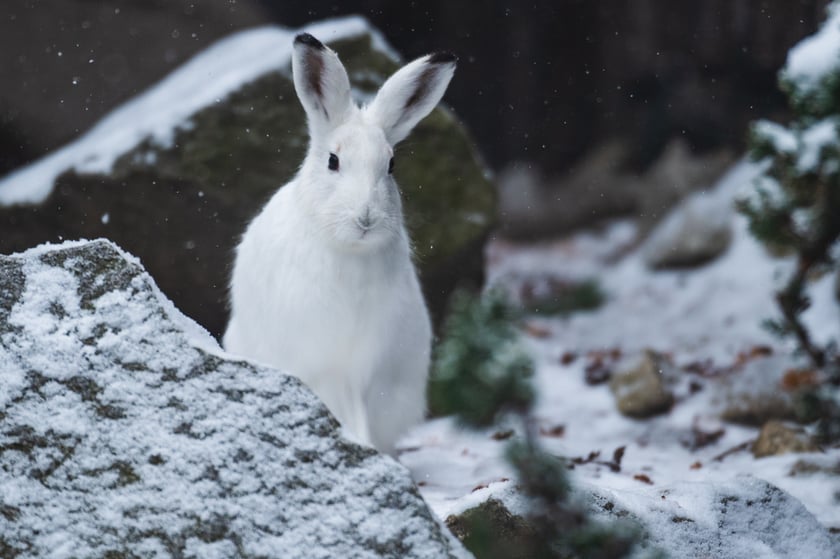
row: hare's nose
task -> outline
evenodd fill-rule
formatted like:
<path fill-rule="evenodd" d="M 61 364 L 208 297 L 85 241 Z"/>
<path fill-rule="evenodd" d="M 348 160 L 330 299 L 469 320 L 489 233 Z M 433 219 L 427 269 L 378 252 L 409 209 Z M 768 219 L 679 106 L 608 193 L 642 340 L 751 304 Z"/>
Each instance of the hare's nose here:
<path fill-rule="evenodd" d="M 376 220 L 372 216 L 369 208 L 366 208 L 363 214 L 356 218 L 356 223 L 360 228 L 364 230 L 368 230 L 372 228 Z"/>

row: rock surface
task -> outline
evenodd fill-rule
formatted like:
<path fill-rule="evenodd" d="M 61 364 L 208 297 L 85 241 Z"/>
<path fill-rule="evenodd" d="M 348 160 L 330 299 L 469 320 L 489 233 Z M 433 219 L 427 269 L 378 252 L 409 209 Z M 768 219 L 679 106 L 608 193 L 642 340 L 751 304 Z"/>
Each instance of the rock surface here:
<path fill-rule="evenodd" d="M 555 236 L 622 216 L 638 217 L 641 233 L 646 234 L 674 207 L 690 194 L 713 184 L 735 159 L 728 149 L 701 155 L 691 153 L 685 142 L 673 139 L 645 173 L 631 172 L 623 166 L 629 153 L 627 145 L 618 141 L 608 141 L 594 149 L 567 174 L 561 178 L 545 179 L 531 166 L 523 163 L 510 166 L 501 173 L 498 180 L 500 188 L 500 230 L 506 237 L 514 239 L 530 239 Z"/>
<path fill-rule="evenodd" d="M 274 52 L 280 70 L 264 72 L 253 80 L 236 84 L 229 94 L 171 124 L 166 141 L 152 133 L 145 141 L 141 132 L 148 112 L 178 113 L 178 88 L 202 88 L 208 75 L 218 80 L 207 87 L 232 79 L 236 66 L 255 56 L 253 45 L 268 44 L 290 48 L 294 32 L 264 28 L 242 34 L 215 56 L 201 58 L 202 68 L 186 65 L 152 90 L 163 102 L 139 112 L 129 103 L 109 117 L 122 113 L 119 141 L 136 134 L 140 143 L 119 156 L 106 171 L 77 170 L 115 148 L 108 145 L 89 146 L 68 160 L 43 203 L 2 208 L 3 190 L 22 190 L 21 182 L 34 181 L 32 173 L 0 183 L 0 253 L 24 250 L 41 242 L 52 242 L 65 238 L 107 237 L 140 257 L 162 289 L 182 311 L 219 336 L 226 325 L 227 286 L 233 250 L 246 225 L 268 198 L 297 171 L 309 141 L 303 113 L 291 81 L 288 53 Z M 421 280 L 433 314 L 439 317 L 456 283 L 466 278 L 479 282 L 483 274 L 481 246 L 495 215 L 495 190 L 466 130 L 449 111 L 439 107 L 418 125 L 409 138 L 397 147 L 395 176 L 403 194 L 406 219 L 414 243 Z M 359 99 L 372 94 L 399 65 L 377 31 L 357 17 L 311 27 L 341 56 Z M 172 80 L 189 74 L 196 83 Z"/>
<path fill-rule="evenodd" d="M 835 274 L 834 289 L 834 293 L 835 297 L 839 302 L 840 300 L 840 270 L 837 270 L 839 271 Z"/>
<path fill-rule="evenodd" d="M 487 535 L 493 534 L 493 543 L 497 546 L 493 551 L 493 557 L 504 557 L 508 559 L 530 559 L 529 541 L 534 538 L 536 531 L 534 526 L 523 516 L 512 514 L 502 502 L 496 499 L 490 499 L 458 515 L 451 515 L 445 519 L 446 525 L 458 539 L 466 544 L 481 544 L 482 539 L 487 540 Z M 473 550 L 478 557 L 482 556 L 477 550 Z"/>
<path fill-rule="evenodd" d="M 745 557 L 796 557 L 804 553 L 813 558 L 832 559 L 840 552 L 840 541 L 833 537 L 799 501 L 777 486 L 749 475 L 743 475 L 728 482 L 682 482 L 661 487 L 655 503 L 648 510 L 643 518 L 639 518 L 640 494 L 631 488 L 619 491 L 606 490 L 602 485 L 579 482 L 575 484 L 574 499 L 588 507 L 593 517 L 620 529 L 637 532 L 640 536 L 632 557 L 713 557 L 723 559 L 741 559 Z M 473 516 L 483 511 L 490 513 L 483 516 L 489 523 L 485 530 L 509 535 L 511 541 L 528 537 L 531 528 L 519 509 L 521 504 L 515 500 L 509 503 L 491 498 L 487 501 L 447 519 L 447 523 L 461 539 L 470 535 L 463 530 Z"/>
<path fill-rule="evenodd" d="M 752 447 L 753 456 L 759 458 L 789 453 L 816 452 L 820 449 L 803 430 L 789 427 L 778 421 L 768 421 L 762 428 L 758 437 Z"/>
<path fill-rule="evenodd" d="M 661 269 L 693 267 L 707 263 L 722 254 L 728 247 L 732 239 L 733 208 L 714 196 L 700 193 L 687 198 L 652 231 L 643 248 L 643 259 L 650 268 Z"/>
<path fill-rule="evenodd" d="M 838 556 L 840 545 L 800 502 L 781 489 L 760 479 L 745 475 L 731 481 L 716 484 L 684 482 L 661 488 L 661 497 L 644 524 L 646 534 L 643 547 L 652 550 L 660 550 L 673 557 L 714 557 L 720 559 L 741 559 L 745 557 L 797 557 L 803 554 L 816 559 L 830 559 Z M 637 497 L 633 492 L 611 494 L 594 487 L 592 493 L 595 505 L 592 511 L 610 518 L 633 519 L 632 508 Z"/>
<path fill-rule="evenodd" d="M 277 371 L 226 358 L 212 339 L 164 298 L 136 260 L 106 241 L 39 247 L 21 255 L 0 258 L 0 446 L 0 556 L 12 558 L 37 557 L 371 557 L 468 557 L 461 547 L 433 517 L 416 490 L 406 470 L 390 459 L 344 440 L 333 417 L 299 381 Z"/>
<path fill-rule="evenodd" d="M 767 358 L 750 361 L 736 374 L 726 376 L 714 386 L 721 406 L 720 416 L 724 421 L 759 427 L 771 420 L 796 420 L 796 414 L 793 395 L 783 387 L 784 376 L 787 366 L 783 356 L 772 356 Z"/>
<path fill-rule="evenodd" d="M 673 402 L 673 396 L 666 385 L 663 373 L 663 368 L 668 366 L 663 356 L 647 349 L 633 365 L 628 368 L 619 368 L 612 374 L 609 384 L 611 390 L 616 400 L 616 404 L 620 412 L 627 416 L 637 418 L 646 418 L 669 410 Z"/>

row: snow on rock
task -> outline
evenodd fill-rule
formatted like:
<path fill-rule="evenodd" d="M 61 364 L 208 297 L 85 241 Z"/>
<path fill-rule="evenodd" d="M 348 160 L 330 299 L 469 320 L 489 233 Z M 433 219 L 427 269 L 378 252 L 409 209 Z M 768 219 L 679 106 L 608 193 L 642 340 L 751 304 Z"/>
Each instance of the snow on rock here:
<path fill-rule="evenodd" d="M 644 519 L 647 531 L 642 548 L 663 550 L 671 557 L 713 557 L 720 559 L 799 557 L 830 559 L 840 554 L 840 546 L 805 508 L 801 503 L 782 490 L 764 481 L 744 474 L 726 482 L 715 484 L 692 482 L 679 482 L 657 488 L 658 499 L 654 506 L 647 505 L 648 511 Z M 633 511 L 639 508 L 639 496 L 631 493 L 608 492 L 596 487 L 588 487 L 595 496 L 593 512 L 615 518 L 634 517 Z"/>
<path fill-rule="evenodd" d="M 792 393 L 779 389 L 784 381 L 786 371 L 791 364 L 789 358 L 784 355 L 768 355 L 758 359 L 752 359 L 739 368 L 738 374 L 724 374 L 707 388 L 712 392 L 711 404 L 720 417 L 726 421 L 758 427 L 771 420 L 791 420 L 795 418 L 794 399 Z M 753 351 L 771 352 L 770 346 L 754 346 Z"/>
<path fill-rule="evenodd" d="M 137 261 L 106 240 L 40 247 L 0 261 L 0 557 L 90 557 L 94 556 L 331 558 L 338 557 L 468 557 L 466 552 L 432 516 L 403 467 L 370 449 L 343 440 L 333 416 L 298 380 L 277 371 L 226 358 L 209 335 L 179 313 L 159 291 Z"/>
<path fill-rule="evenodd" d="M 372 28 L 364 18 L 353 16 L 319 22 L 294 30 L 274 26 L 242 31 L 217 42 L 164 79 L 159 85 L 136 97 L 109 114 L 81 138 L 33 164 L 25 167 L 0 180 L 0 205 L 38 204 L 48 197 L 59 174 L 70 169 L 83 173 L 108 174 L 118 157 L 144 141 L 163 146 L 169 146 L 178 127 L 188 127 L 190 117 L 203 108 L 219 102 L 232 92 L 261 76 L 273 71 L 287 71 L 291 59 L 293 39 L 298 32 L 310 32 L 327 43 L 365 34 L 371 34 L 375 48 L 397 60 L 397 56 L 378 31 Z"/>
<path fill-rule="evenodd" d="M 732 235 L 733 207 L 722 197 L 698 192 L 688 197 L 657 225 L 645 242 L 643 252 L 645 263 L 652 268 L 672 268 L 696 266 L 704 264 L 717 257 L 728 248 Z"/>

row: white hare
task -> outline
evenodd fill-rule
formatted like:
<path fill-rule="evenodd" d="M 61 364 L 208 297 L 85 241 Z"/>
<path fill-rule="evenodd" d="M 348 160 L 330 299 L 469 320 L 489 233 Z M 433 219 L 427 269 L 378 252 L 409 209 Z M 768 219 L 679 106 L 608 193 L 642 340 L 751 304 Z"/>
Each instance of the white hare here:
<path fill-rule="evenodd" d="M 229 351 L 281 368 L 301 378 L 323 400 L 353 438 L 392 454 L 398 435 L 423 418 L 431 341 L 430 320 L 411 257 L 410 241 L 404 226 L 399 192 L 392 176 L 394 147 L 437 105 L 454 73 L 456 58 L 448 53 L 432 54 L 413 61 L 389 77 L 371 103 L 361 109 L 352 101 L 348 74 L 336 54 L 309 34 L 298 35 L 294 41 L 292 67 L 296 92 L 306 112 L 311 137 L 307 155 L 296 177 L 280 189 L 249 225 L 237 249 L 231 284 L 231 317 L 222 345 Z"/>

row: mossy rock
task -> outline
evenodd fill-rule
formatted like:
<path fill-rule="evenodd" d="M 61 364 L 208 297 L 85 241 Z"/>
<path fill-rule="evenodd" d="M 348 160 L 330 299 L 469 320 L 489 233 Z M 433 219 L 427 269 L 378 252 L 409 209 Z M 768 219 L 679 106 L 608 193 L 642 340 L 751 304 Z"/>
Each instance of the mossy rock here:
<path fill-rule="evenodd" d="M 479 559 L 527 559 L 531 557 L 532 541 L 538 532 L 527 519 L 511 513 L 502 502 L 492 498 L 458 515 L 450 515 L 445 522 L 450 531 Z"/>
<path fill-rule="evenodd" d="M 266 74 L 192 116 L 188 123 L 175 131 L 172 146 L 162 147 L 147 140 L 119 158 L 109 175 L 79 174 L 70 170 L 59 177 L 50 197 L 38 207 L 0 208 L 0 253 L 19 251 L 42 242 L 71 238 L 108 237 L 138 256 L 164 291 L 182 311 L 219 336 L 227 320 L 227 285 L 234 248 L 247 223 L 274 192 L 294 174 L 302 160 L 308 140 L 304 113 L 294 91 L 289 69 Z M 439 318 L 454 287 L 463 281 L 480 282 L 482 277 L 482 244 L 495 217 L 495 189 L 467 131 L 448 110 L 439 107 L 399 146 L 395 175 L 404 196 L 406 220 L 414 243 L 419 271 L 433 315 Z M 330 44 L 344 61 L 355 89 L 364 96 L 374 92 L 399 65 L 385 53 L 374 48 L 371 35 L 365 34 Z"/>

